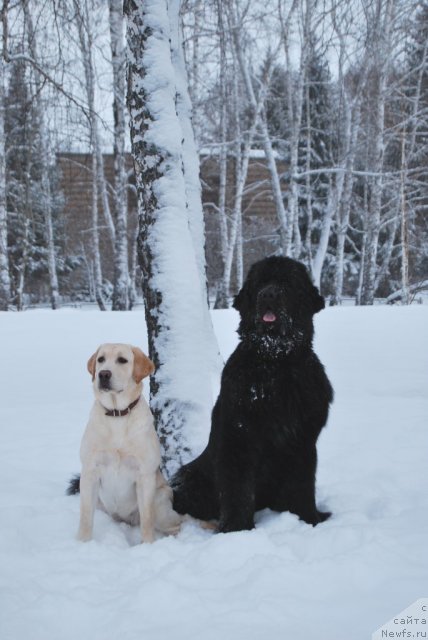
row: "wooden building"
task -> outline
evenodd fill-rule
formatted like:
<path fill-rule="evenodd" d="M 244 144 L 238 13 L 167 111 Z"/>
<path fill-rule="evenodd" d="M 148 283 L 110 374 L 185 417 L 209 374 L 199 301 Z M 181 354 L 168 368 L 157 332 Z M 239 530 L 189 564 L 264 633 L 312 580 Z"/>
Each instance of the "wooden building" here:
<path fill-rule="evenodd" d="M 91 277 L 91 232 L 92 175 L 90 154 L 63 153 L 57 156 L 64 202 L 63 226 L 66 251 L 68 255 L 83 255 L 84 261 L 75 275 L 76 284 L 88 283 Z M 255 150 L 251 155 L 242 208 L 243 214 L 242 219 L 244 272 L 256 260 L 275 251 L 278 245 L 277 221 L 275 205 L 272 199 L 269 173 L 263 153 Z M 206 233 L 207 274 L 210 291 L 214 293 L 221 271 L 219 217 L 218 211 L 219 179 L 218 156 L 201 153 L 201 177 Z M 137 204 L 132 159 L 129 153 L 126 162 L 129 179 L 128 204 L 129 212 L 129 261 L 131 269 L 135 256 L 135 243 L 137 227 Z M 111 280 L 113 275 L 112 245 L 100 203 L 99 204 L 99 222 L 101 255 L 104 278 Z M 233 211 L 235 184 L 235 163 L 233 157 L 228 158 L 226 204 L 228 215 Z M 113 156 L 107 153 L 104 157 L 104 169 L 109 191 L 110 205 L 113 213 Z M 285 171 L 285 165 L 279 167 L 280 171 Z"/>

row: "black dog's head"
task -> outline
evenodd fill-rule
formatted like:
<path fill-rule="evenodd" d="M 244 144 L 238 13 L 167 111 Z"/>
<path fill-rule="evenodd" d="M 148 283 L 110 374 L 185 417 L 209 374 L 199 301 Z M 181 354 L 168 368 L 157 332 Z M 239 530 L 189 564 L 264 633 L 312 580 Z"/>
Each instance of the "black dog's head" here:
<path fill-rule="evenodd" d="M 251 268 L 244 284 L 234 301 L 234 307 L 240 312 L 241 322 L 238 331 L 243 340 L 250 340 L 273 352 L 280 353 L 291 353 L 300 347 L 311 345 L 313 336 L 313 315 L 324 308 L 324 299 L 312 283 L 304 265 L 290 258 L 282 257 L 268 257 L 254 264 Z"/>

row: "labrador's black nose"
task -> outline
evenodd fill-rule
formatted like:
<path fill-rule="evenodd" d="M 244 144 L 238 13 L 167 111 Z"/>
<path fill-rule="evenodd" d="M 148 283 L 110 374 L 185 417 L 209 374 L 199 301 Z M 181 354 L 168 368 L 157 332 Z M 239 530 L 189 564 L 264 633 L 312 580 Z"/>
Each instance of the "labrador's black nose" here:
<path fill-rule="evenodd" d="M 112 375 L 112 372 L 109 370 L 101 370 L 98 375 L 99 376 L 99 380 L 101 384 L 108 384 Z"/>

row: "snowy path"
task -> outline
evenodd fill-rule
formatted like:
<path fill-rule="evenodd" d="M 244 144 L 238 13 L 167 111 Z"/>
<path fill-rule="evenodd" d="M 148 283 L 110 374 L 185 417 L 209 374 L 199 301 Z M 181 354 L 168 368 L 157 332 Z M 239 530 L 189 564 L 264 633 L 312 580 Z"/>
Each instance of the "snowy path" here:
<path fill-rule="evenodd" d="M 96 513 L 95 540 L 83 545 L 74 539 L 78 521 L 78 499 L 64 496 L 67 479 L 79 468 L 78 447 L 91 402 L 90 380 L 84 365 L 98 343 L 106 340 L 142 343 L 143 314 L 61 310 L 0 314 L 1 369 L 0 374 L 0 639 L 5 640 L 260 640 L 367 640 L 375 629 L 419 597 L 428 595 L 427 531 L 428 523 L 427 425 L 428 421 L 428 306 L 392 307 L 328 309 L 317 317 L 317 350 L 335 386 L 336 399 L 329 423 L 319 443 L 318 501 L 335 513 L 330 521 L 314 529 L 289 514 L 261 513 L 256 531 L 218 536 L 187 523 L 177 539 L 165 538 L 150 546 L 136 545 L 136 531 L 110 521 L 103 513 Z M 224 357 L 234 348 L 237 318 L 234 311 L 214 312 L 214 320 Z"/>

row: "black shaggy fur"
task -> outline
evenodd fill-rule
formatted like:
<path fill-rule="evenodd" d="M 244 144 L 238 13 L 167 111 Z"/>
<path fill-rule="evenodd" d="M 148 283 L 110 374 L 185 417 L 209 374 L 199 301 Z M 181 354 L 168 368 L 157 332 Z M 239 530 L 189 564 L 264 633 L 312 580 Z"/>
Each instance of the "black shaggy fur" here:
<path fill-rule="evenodd" d="M 318 511 L 315 503 L 316 443 L 319 434 L 327 419 L 333 391 L 322 365 L 312 349 L 314 314 L 324 308 L 324 300 L 310 280 L 305 267 L 297 261 L 283 257 L 270 257 L 253 264 L 242 289 L 235 298 L 234 306 L 240 312 L 241 320 L 238 331 L 241 341 L 225 365 L 222 376 L 220 393 L 213 410 L 211 431 L 207 447 L 197 459 L 181 468 L 172 479 L 174 494 L 174 509 L 203 520 L 219 519 L 219 531 L 227 532 L 254 528 L 254 512 L 264 508 L 295 513 L 305 522 L 315 525 L 328 518 L 331 513 Z"/>

